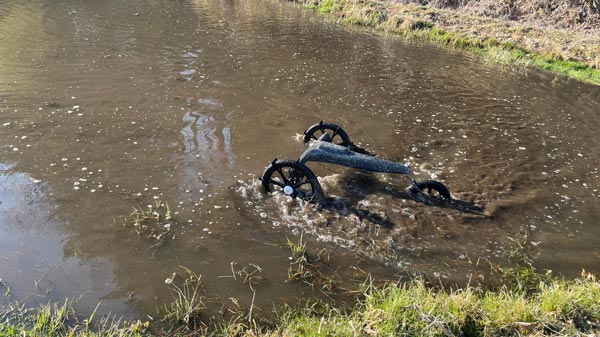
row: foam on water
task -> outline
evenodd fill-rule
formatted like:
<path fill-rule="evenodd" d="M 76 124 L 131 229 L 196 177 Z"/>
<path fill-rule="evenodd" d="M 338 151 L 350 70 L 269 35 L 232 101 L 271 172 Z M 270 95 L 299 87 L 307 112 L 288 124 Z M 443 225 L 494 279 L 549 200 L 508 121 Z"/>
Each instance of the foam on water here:
<path fill-rule="evenodd" d="M 333 174 L 318 178 L 328 198 L 326 204 L 320 205 L 289 197 L 281 193 L 264 193 L 258 179 L 250 183 L 241 182 L 237 190 L 241 197 L 246 200 L 245 205 L 264 226 L 269 226 L 275 230 L 285 230 L 295 234 L 303 233 L 325 243 L 331 243 L 348 251 L 384 264 L 407 270 L 414 260 L 409 256 L 420 250 L 435 246 L 434 242 L 414 240 L 425 231 L 431 231 L 431 222 L 437 223 L 442 220 L 445 228 L 463 214 L 458 210 L 454 210 L 447 214 L 448 210 L 441 210 L 414 199 L 409 193 L 375 177 L 367 173 L 362 172 L 357 174 L 353 173 L 349 176 L 341 174 Z M 449 231 L 438 226 L 433 232 L 425 235 L 434 238 L 440 234 L 435 231 Z M 365 188 L 365 183 L 375 187 Z"/>

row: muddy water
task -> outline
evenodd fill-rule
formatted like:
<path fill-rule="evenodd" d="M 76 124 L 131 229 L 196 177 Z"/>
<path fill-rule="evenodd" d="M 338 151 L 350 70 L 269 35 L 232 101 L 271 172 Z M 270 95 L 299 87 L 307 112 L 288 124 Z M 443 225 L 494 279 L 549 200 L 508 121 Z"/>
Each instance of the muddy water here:
<path fill-rule="evenodd" d="M 296 241 L 302 232 L 310 251 L 329 250 L 331 268 L 347 279 L 364 277 L 363 270 L 388 279 L 410 272 L 464 283 L 486 263 L 502 263 L 521 232 L 540 253 L 537 265 L 567 275 L 576 275 L 583 269 L 600 272 L 599 182 L 598 161 L 600 141 L 595 132 L 600 125 L 600 89 L 542 73 L 508 71 L 461 54 L 422 45 L 410 45 L 337 26 L 312 13 L 275 1 L 51 1 L 0 0 L 0 279 L 0 304 L 16 300 L 33 304 L 76 297 L 78 308 L 89 312 L 101 301 L 101 310 L 138 317 L 154 313 L 153 307 L 169 298 L 165 280 L 182 265 L 204 276 L 207 304 L 214 312 L 236 299 L 249 307 L 253 294 L 247 283 L 231 274 L 253 264 L 262 267 L 254 304 L 267 310 L 271 304 L 317 296 L 319 291 L 287 281 L 290 254 L 285 238 Z M 322 119 L 342 125 L 354 141 L 383 157 L 411 165 L 417 179 L 439 179 L 451 188 L 454 203 L 423 202 L 406 193 L 406 178 L 358 171 L 330 165 L 310 164 L 330 198 L 330 205 L 321 208 L 261 191 L 257 178 L 273 158 L 296 159 L 305 148 L 298 136 L 305 128 Z M 122 218 L 156 200 L 169 204 L 175 220 L 163 246 L 155 247 Z"/>

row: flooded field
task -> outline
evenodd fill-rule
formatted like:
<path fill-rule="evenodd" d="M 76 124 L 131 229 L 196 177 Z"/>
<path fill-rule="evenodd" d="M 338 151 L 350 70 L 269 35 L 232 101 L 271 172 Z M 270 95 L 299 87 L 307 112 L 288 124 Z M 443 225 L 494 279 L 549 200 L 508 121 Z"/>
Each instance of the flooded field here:
<path fill-rule="evenodd" d="M 253 303 L 267 312 L 275 304 L 321 295 L 318 290 L 288 280 L 291 253 L 286 241 L 306 240 L 310 252 L 326 251 L 331 260 L 325 272 L 337 273 L 340 287 L 371 274 L 392 280 L 406 274 L 420 274 L 465 284 L 476 270 L 506 262 L 506 253 L 515 247 L 515 238 L 523 234 L 540 255 L 535 265 L 566 275 L 600 271 L 599 138 L 596 131 L 600 125 L 600 89 L 540 72 L 510 71 L 465 54 L 368 34 L 327 22 L 321 16 L 275 0 L 97 1 L 0 0 L 0 280 L 0 305 L 19 300 L 31 304 L 74 298 L 81 310 L 91 312 L 101 300 L 101 311 L 142 318 L 170 298 L 165 281 L 184 266 L 203 276 L 208 307 L 215 312 L 237 300 L 245 308 Z M 382 157 L 411 165 L 417 180 L 437 179 L 449 186 L 454 202 L 427 204 L 405 192 L 409 182 L 401 176 L 364 172 L 333 165 L 310 163 L 332 203 L 324 208 L 280 195 L 264 194 L 257 179 L 273 159 L 297 159 L 306 147 L 301 141 L 302 130 L 322 120 L 342 125 L 354 142 Z M 139 235 L 130 215 L 157 204 L 168 205 L 172 219 L 161 224 L 160 240 Z M 235 271 L 260 270 L 255 294 Z"/>

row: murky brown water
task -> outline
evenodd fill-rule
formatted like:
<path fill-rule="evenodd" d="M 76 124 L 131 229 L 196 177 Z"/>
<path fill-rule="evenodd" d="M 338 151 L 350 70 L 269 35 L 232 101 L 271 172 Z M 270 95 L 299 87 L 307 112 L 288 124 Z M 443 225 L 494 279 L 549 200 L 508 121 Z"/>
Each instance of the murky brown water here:
<path fill-rule="evenodd" d="M 569 275 L 600 270 L 599 139 L 595 133 L 600 125 L 600 89 L 542 73 L 510 72 L 463 54 L 420 45 L 410 45 L 327 23 L 323 17 L 277 1 L 86 1 L 0 0 L 0 277 L 11 287 L 10 296 L 0 296 L 0 304 L 15 300 L 33 303 L 79 297 L 78 307 L 90 312 L 101 299 L 105 311 L 141 317 L 169 296 L 164 282 L 181 264 L 205 276 L 208 305 L 215 310 L 237 298 L 247 307 L 253 296 L 247 284 L 230 278 L 232 262 L 238 270 L 253 263 L 263 268 L 254 303 L 268 310 L 272 303 L 314 296 L 319 292 L 287 281 L 290 252 L 285 237 L 295 241 L 303 231 L 310 250 L 330 249 L 333 267 L 349 279 L 359 268 L 391 279 L 406 272 L 421 273 L 459 282 L 467 282 L 479 258 L 493 263 L 505 261 L 503 253 L 515 245 L 510 239 L 525 231 L 540 251 L 539 266 Z M 402 177 L 361 172 L 331 165 L 311 164 L 334 203 L 325 209 L 261 192 L 257 178 L 273 158 L 296 159 L 305 148 L 297 134 L 322 119 L 342 125 L 353 139 L 384 158 L 411 163 L 418 179 L 434 178 L 445 182 L 462 205 L 484 206 L 485 213 L 473 213 L 455 204 L 428 205 L 411 199 L 403 190 L 408 185 Z M 169 203 L 177 220 L 165 245 L 157 249 L 121 222 L 134 206 L 152 204 L 155 196 Z"/>

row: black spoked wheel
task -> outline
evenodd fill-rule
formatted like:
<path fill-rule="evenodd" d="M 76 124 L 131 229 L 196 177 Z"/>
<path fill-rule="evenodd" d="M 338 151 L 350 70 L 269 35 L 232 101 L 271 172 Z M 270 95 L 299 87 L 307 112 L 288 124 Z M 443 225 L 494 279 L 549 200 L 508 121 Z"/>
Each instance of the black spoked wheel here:
<path fill-rule="evenodd" d="M 281 192 L 294 198 L 298 197 L 305 200 L 311 201 L 314 197 L 317 190 L 317 179 L 313 172 L 306 166 L 298 162 L 291 160 L 285 160 L 283 161 L 274 161 L 264 172 L 261 178 L 262 184 L 265 190 L 269 192 Z"/>
<path fill-rule="evenodd" d="M 421 192 L 428 195 L 428 196 L 441 198 L 449 200 L 451 199 L 450 192 L 448 188 L 442 183 L 438 181 L 432 180 L 427 180 L 425 181 L 416 183 Z M 413 189 L 414 192 L 414 186 Z"/>
<path fill-rule="evenodd" d="M 321 122 L 318 124 L 316 124 L 307 129 L 304 133 L 304 143 L 307 143 L 312 140 L 318 140 L 322 136 L 327 133 L 332 143 L 343 146 L 347 147 L 351 144 L 350 139 L 346 132 L 342 128 L 337 125 L 332 123 Z"/>

